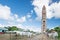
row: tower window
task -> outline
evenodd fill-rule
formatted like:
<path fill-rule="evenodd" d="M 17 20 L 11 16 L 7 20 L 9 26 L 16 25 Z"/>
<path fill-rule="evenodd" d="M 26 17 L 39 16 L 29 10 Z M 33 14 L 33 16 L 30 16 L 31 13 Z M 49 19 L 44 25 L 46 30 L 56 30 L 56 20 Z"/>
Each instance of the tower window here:
<path fill-rule="evenodd" d="M 44 20 L 43 22 L 45 22 Z"/>
<path fill-rule="evenodd" d="M 45 26 L 44 24 L 43 26 Z"/>

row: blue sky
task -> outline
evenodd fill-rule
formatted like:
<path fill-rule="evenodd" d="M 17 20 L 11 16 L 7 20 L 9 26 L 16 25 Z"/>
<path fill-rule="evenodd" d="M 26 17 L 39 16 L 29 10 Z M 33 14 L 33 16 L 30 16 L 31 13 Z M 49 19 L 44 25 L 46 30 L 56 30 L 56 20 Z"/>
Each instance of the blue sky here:
<path fill-rule="evenodd" d="M 58 0 L 0 0 L 0 24 L 1 28 L 3 26 L 10 26 L 15 25 L 22 28 L 27 29 L 34 30 L 35 31 L 39 31 L 41 27 L 41 15 L 42 17 L 41 13 L 42 15 L 41 11 L 43 10 L 41 10 L 43 5 L 47 6 L 46 7 L 47 15 L 47 24 L 46 22 L 47 28 L 53 28 L 60 25 L 60 10 L 59 12 L 60 8 L 59 10 L 60 5 L 60 1 Z M 1 10 L 2 10 L 2 11 L 1 12 Z"/>

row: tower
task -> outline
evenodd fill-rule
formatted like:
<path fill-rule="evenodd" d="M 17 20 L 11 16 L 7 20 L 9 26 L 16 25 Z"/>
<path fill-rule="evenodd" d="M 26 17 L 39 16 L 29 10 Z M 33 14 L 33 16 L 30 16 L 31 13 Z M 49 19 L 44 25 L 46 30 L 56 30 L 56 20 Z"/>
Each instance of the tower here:
<path fill-rule="evenodd" d="M 42 30 L 41 28 L 42 32 L 46 32 L 46 8 L 47 7 L 43 6 L 42 11 Z"/>

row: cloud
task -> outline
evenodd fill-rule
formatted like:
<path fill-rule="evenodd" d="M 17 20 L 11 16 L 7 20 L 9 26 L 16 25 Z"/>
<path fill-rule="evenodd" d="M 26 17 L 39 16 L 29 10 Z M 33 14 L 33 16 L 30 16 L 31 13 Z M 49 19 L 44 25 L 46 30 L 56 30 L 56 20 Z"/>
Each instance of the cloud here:
<path fill-rule="evenodd" d="M 0 24 L 0 27 L 4 27 L 4 25 Z"/>
<path fill-rule="evenodd" d="M 16 15 L 15 13 L 14 16 L 17 20 L 18 16 L 17 13 Z"/>
<path fill-rule="evenodd" d="M 37 18 L 37 20 L 41 20 L 42 16 L 42 8 L 44 4 L 46 7 L 46 11 L 47 17 L 46 15 L 47 19 L 50 19 L 54 17 L 56 18 L 60 18 L 59 14 L 60 16 L 60 11 L 59 13 L 60 9 L 60 1 L 58 4 L 57 2 L 53 3 L 52 4 L 52 0 L 33 0 L 32 4 L 34 7 L 34 9 L 33 9 L 35 12 L 37 16 L 36 20 Z M 49 5 L 50 4 L 52 5 Z"/>
<path fill-rule="evenodd" d="M 16 21 L 22 23 L 26 21 L 26 16 L 23 16 L 19 18 L 20 17 L 16 14 L 14 14 L 14 19 L 15 17 Z"/>
<path fill-rule="evenodd" d="M 8 27 L 8 26 L 12 27 L 13 26 L 18 26 L 16 27 L 21 28 L 27 30 L 28 30 L 28 29 L 35 32 L 41 32 L 41 31 L 40 27 L 31 26 L 25 25 L 25 26 L 22 24 L 8 24 L 4 25 L 0 24 L 0 27 Z"/>
<path fill-rule="evenodd" d="M 4 6 L 0 4 L 0 19 L 9 19 L 10 18 L 10 14 L 11 12 L 9 7 L 8 6 Z"/>
<path fill-rule="evenodd" d="M 27 30 L 28 29 L 32 31 L 38 32 L 42 32 L 41 31 L 40 27 L 30 26 L 26 26 L 25 29 Z"/>
<path fill-rule="evenodd" d="M 17 27 L 20 28 L 27 30 L 29 29 L 29 30 L 37 32 L 41 32 L 41 29 L 37 27 L 33 26 L 25 26 L 27 25 L 23 26 L 22 24 L 18 24 Z"/>
<path fill-rule="evenodd" d="M 11 9 L 11 8 L 6 5 L 4 5 L 0 4 L 0 19 L 7 20 L 14 20 L 14 14 L 12 14 Z"/>
<path fill-rule="evenodd" d="M 31 15 L 33 12 L 33 10 L 31 10 Z"/>
<path fill-rule="evenodd" d="M 54 2 L 56 3 L 54 3 L 50 5 L 51 11 L 52 12 L 54 17 L 56 18 L 60 18 L 60 2 L 58 3 Z"/>
<path fill-rule="evenodd" d="M 21 22 L 25 22 L 26 21 L 26 17 L 24 16 L 23 15 L 20 19 L 19 16 L 17 14 L 13 14 L 11 11 L 11 8 L 5 5 L 0 4 L 0 19 L 11 21 Z"/>
<path fill-rule="evenodd" d="M 17 19 L 17 22 L 21 22 L 21 23 L 26 21 L 26 17 L 24 16 L 19 19 Z"/>
<path fill-rule="evenodd" d="M 6 23 L 2 23 L 2 25 L 0 22 L 0 27 L 4 27 L 13 26 L 17 26 L 18 28 L 22 28 L 26 30 L 30 29 L 30 30 L 38 32 L 40 32 L 40 29 L 34 26 L 31 26 L 23 25 L 20 23 L 26 22 L 27 19 L 26 18 L 30 19 L 28 20 L 31 21 L 33 20 L 28 18 L 30 18 L 31 18 L 33 11 L 32 9 L 30 13 L 29 13 L 25 16 L 20 17 L 16 14 L 14 14 L 11 12 L 11 8 L 6 5 L 4 5 L 0 4 L 0 19 L 2 19 L 6 21 Z M 33 30 L 33 28 L 34 28 L 34 29 Z"/>
<path fill-rule="evenodd" d="M 30 18 L 32 16 L 29 14 L 28 13 L 27 18 Z"/>

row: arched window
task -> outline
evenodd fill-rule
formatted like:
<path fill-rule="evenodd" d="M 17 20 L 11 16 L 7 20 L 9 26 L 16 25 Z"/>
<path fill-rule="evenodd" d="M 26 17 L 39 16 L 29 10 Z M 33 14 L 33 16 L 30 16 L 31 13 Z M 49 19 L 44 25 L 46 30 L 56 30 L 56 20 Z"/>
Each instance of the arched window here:
<path fill-rule="evenodd" d="M 44 20 L 43 22 L 45 22 Z"/>
<path fill-rule="evenodd" d="M 4 30 L 1 31 L 4 32 Z"/>

